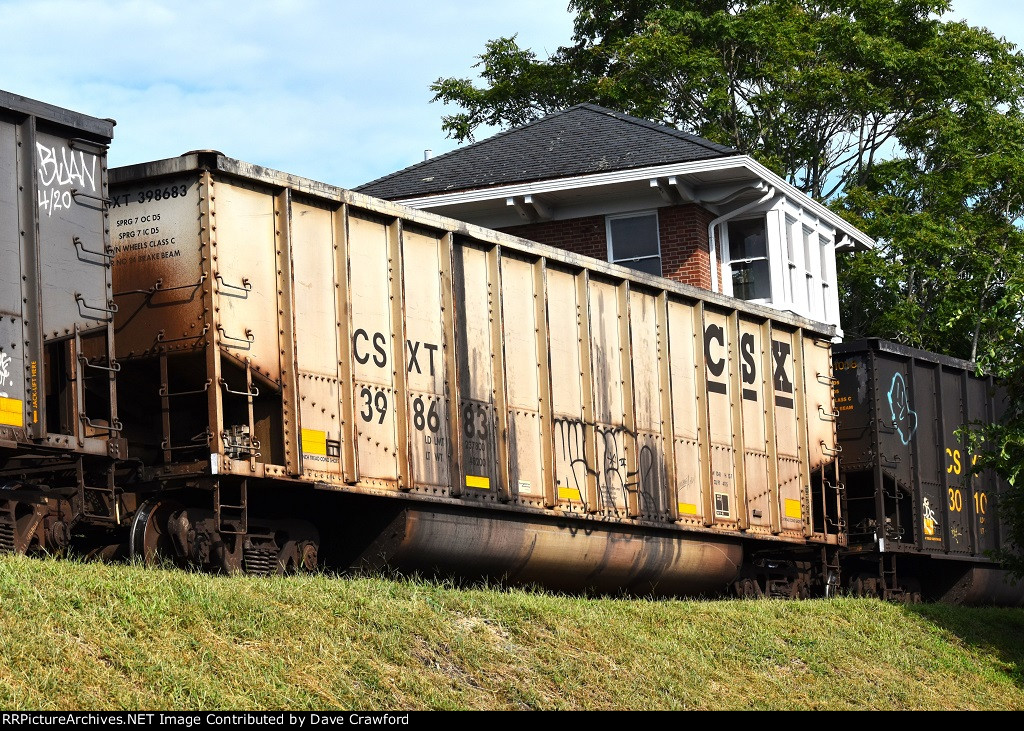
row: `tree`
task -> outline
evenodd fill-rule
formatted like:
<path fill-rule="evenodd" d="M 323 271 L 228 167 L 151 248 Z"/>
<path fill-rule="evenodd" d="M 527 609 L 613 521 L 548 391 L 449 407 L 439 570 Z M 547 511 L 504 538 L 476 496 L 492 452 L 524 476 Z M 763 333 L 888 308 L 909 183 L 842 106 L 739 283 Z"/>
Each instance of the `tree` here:
<path fill-rule="evenodd" d="M 1024 114 L 1020 109 L 1000 109 L 981 104 L 945 108 L 914 121 L 901 133 L 902 157 L 876 163 L 859 186 L 852 187 L 834 204 L 879 242 L 874 252 L 840 260 L 845 331 L 850 335 L 885 337 L 918 347 L 978 362 L 989 372 L 1006 375 L 1018 360 L 1024 310 L 1020 287 L 1024 262 Z"/>
<path fill-rule="evenodd" d="M 464 110 L 444 117 L 442 128 L 459 141 L 471 140 L 478 126 L 515 126 L 576 103 L 591 102 L 680 128 L 749 153 L 816 198 L 828 199 L 862 176 L 880 156 L 894 147 L 901 129 L 923 106 L 943 101 L 954 88 L 950 74 L 970 78 L 1005 63 L 1010 50 L 986 32 L 938 19 L 951 6 L 947 0 L 630 0 L 571 0 L 569 6 L 577 15 L 572 43 L 543 60 L 508 36 L 488 42 L 477 66 L 485 84 L 477 87 L 469 78 L 438 79 L 431 87 L 436 101 L 457 105 Z"/>

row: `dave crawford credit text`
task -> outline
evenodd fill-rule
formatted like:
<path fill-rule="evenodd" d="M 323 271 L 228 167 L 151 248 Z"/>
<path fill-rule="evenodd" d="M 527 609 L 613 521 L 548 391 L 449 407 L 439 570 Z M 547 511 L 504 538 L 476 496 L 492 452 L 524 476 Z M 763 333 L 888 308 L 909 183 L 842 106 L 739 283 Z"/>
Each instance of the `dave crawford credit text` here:
<path fill-rule="evenodd" d="M 157 712 L 125 713 L 80 712 L 72 713 L 28 713 L 9 712 L 0 714 L 0 724 L 14 726 L 22 725 L 91 726 L 159 725 L 193 727 L 202 725 L 249 726 L 288 726 L 302 728 L 308 726 L 320 727 L 346 725 L 355 726 L 386 726 L 409 725 L 409 713 L 369 712 L 336 712 L 328 713 L 306 712 L 246 712 L 166 713 Z"/>

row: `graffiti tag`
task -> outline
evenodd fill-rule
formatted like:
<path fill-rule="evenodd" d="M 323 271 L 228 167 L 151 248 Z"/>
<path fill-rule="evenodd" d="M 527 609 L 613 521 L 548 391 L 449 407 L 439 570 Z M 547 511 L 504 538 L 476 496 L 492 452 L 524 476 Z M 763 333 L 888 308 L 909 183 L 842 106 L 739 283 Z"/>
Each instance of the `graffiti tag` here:
<path fill-rule="evenodd" d="M 918 416 L 910 407 L 909 396 L 904 378 L 902 373 L 896 372 L 893 377 L 891 385 L 887 395 L 894 427 L 897 431 L 903 444 L 908 446 L 918 426 Z"/>
<path fill-rule="evenodd" d="M 39 187 L 38 196 L 38 206 L 50 217 L 55 211 L 71 209 L 72 199 L 71 189 L 76 189 L 95 194 L 97 190 L 96 179 L 96 155 L 87 155 L 81 151 L 69 150 L 66 146 L 49 147 L 37 142 Z"/>

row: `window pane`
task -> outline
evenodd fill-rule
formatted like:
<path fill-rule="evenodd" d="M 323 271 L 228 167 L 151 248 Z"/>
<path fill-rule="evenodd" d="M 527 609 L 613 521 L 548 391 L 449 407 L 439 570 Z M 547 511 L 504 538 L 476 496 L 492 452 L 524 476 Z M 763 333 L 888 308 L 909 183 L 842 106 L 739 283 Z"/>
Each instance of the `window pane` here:
<path fill-rule="evenodd" d="M 766 223 L 764 218 L 730 222 L 728 226 L 729 246 L 729 254 L 731 260 L 766 257 Z"/>
<path fill-rule="evenodd" d="M 661 257 L 651 257 L 643 259 L 618 261 L 618 264 L 632 268 L 639 271 L 658 276 L 662 276 Z"/>
<path fill-rule="evenodd" d="M 828 242 L 823 242 L 820 251 L 820 266 L 821 278 L 823 282 L 827 282 L 829 278 L 828 275 L 828 261 L 829 257 L 828 255 L 829 251 Z"/>
<path fill-rule="evenodd" d="M 759 260 L 747 263 L 734 263 L 731 266 L 732 271 L 733 297 L 746 300 L 761 299 L 771 299 L 771 291 L 769 265 L 767 260 Z"/>
<path fill-rule="evenodd" d="M 656 256 L 660 254 L 658 239 L 657 218 L 655 214 L 609 219 L 609 227 L 612 239 L 611 243 L 612 261 L 622 263 L 621 259 L 627 259 L 646 256 Z"/>
<path fill-rule="evenodd" d="M 795 262 L 795 250 L 793 238 L 793 229 L 796 225 L 796 221 L 793 217 L 786 216 L 785 221 L 785 229 L 787 253 L 788 262 L 792 263 Z"/>
<path fill-rule="evenodd" d="M 809 276 L 812 271 L 812 258 L 811 254 L 812 250 L 813 232 L 810 228 L 803 228 L 804 267 Z"/>

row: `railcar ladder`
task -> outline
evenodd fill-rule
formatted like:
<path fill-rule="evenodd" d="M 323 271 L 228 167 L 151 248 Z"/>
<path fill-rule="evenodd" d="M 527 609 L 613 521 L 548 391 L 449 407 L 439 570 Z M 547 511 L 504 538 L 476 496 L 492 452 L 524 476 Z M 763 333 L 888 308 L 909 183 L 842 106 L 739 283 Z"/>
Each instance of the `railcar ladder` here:
<path fill-rule="evenodd" d="M 891 553 L 882 553 L 879 558 L 879 573 L 882 583 L 882 598 L 885 600 L 895 600 L 902 596 L 904 590 L 898 584 L 896 568 L 896 555 Z"/>
<path fill-rule="evenodd" d="M 233 499 L 232 503 L 224 502 L 225 497 L 221 480 L 216 481 L 214 489 L 214 501 L 216 526 L 219 533 L 231 535 L 244 536 L 248 531 L 247 489 L 249 480 L 242 479 L 238 485 L 238 492 L 227 499 Z"/>
<path fill-rule="evenodd" d="M 163 437 L 161 443 L 165 463 L 170 464 L 173 459 L 173 452 L 183 450 L 193 450 L 203 447 L 208 448 L 212 438 L 212 434 L 208 426 L 204 432 L 194 436 L 189 444 L 173 445 L 171 431 L 171 399 L 184 396 L 197 395 L 207 393 L 212 383 L 212 379 L 207 379 L 201 388 L 174 392 L 170 391 L 167 353 L 163 351 L 160 355 L 160 364 L 161 384 L 158 392 L 161 402 L 162 425 Z"/>
<path fill-rule="evenodd" d="M 87 485 L 83 462 L 83 458 L 79 457 L 76 461 L 76 474 L 78 489 L 78 495 L 82 509 L 82 516 L 87 519 L 95 521 L 111 523 L 118 526 L 121 521 L 120 505 L 117 494 L 115 480 L 115 467 L 112 463 L 106 467 L 105 485 L 99 486 Z M 103 512 L 91 512 L 90 504 L 97 501 L 103 508 Z M 90 495 L 98 496 L 98 501 L 89 500 Z"/>

